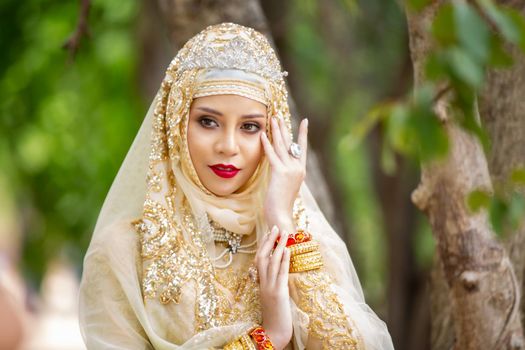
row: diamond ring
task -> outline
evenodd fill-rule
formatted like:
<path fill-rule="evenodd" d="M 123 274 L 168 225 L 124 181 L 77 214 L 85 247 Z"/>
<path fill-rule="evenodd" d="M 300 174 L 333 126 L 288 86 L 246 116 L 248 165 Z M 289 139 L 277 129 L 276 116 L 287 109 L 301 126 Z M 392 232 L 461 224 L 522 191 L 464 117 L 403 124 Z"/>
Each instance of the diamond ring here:
<path fill-rule="evenodd" d="M 288 153 L 293 157 L 297 159 L 300 159 L 302 152 L 301 146 L 298 144 L 294 142 L 293 141 L 289 148 Z"/>

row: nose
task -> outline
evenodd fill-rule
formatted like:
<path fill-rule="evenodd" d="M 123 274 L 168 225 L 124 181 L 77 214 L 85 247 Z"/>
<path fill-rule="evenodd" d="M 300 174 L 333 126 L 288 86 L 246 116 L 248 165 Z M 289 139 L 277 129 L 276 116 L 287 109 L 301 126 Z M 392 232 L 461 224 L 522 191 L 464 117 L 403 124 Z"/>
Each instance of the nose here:
<path fill-rule="evenodd" d="M 224 132 L 220 134 L 220 136 L 215 145 L 216 151 L 221 154 L 228 156 L 232 156 L 236 155 L 239 151 L 239 147 L 237 137 L 235 130 L 230 130 L 224 129 Z"/>

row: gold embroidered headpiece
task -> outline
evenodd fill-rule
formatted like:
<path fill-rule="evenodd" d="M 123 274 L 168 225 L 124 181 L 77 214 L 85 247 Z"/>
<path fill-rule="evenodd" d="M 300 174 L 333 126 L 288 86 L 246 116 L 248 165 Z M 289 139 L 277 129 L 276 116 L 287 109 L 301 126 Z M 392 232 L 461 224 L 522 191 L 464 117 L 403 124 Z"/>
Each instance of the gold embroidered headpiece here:
<path fill-rule="evenodd" d="M 196 78 L 194 95 L 192 96 L 195 98 L 214 95 L 231 94 L 243 96 L 259 102 L 268 106 L 269 100 L 267 85 L 267 80 L 255 74 L 246 71 L 226 69 L 206 69 Z"/>
<path fill-rule="evenodd" d="M 253 29 L 232 23 L 222 23 L 207 28 L 188 41 L 169 66 L 174 68 L 177 76 L 188 70 L 205 68 L 210 69 L 217 69 L 240 70 L 257 74 L 273 82 L 280 82 L 287 72 L 282 72 L 279 61 L 268 41 L 263 35 Z"/>

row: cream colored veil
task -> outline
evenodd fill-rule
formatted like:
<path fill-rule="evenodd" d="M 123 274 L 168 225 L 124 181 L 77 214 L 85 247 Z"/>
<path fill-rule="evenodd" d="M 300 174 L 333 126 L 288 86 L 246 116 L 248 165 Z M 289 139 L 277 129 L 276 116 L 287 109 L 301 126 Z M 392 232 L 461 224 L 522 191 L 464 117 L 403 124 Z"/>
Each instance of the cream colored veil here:
<path fill-rule="evenodd" d="M 251 327 L 254 320 L 244 319 L 227 324 L 216 318 L 219 301 L 214 288 L 212 257 L 216 255 L 210 220 L 240 235 L 250 235 L 255 232 L 258 240 L 268 229 L 262 215 L 262 204 L 269 174 L 269 163 L 264 159 L 248 183 L 236 193 L 227 198 L 216 197 L 202 186 L 192 165 L 186 141 L 187 117 L 192 99 L 200 93 L 205 85 L 205 95 L 230 93 L 242 95 L 266 103 L 269 117 L 283 118 L 290 129 L 290 116 L 285 85 L 279 61 L 264 36 L 252 29 L 230 23 L 224 23 L 207 28 L 187 42 L 168 67 L 165 78 L 117 175 L 102 207 L 85 260 L 80 293 L 80 323 L 83 336 L 89 349 L 217 349 Z M 294 209 L 294 217 L 297 225 L 310 231 L 320 244 L 326 270 L 334 282 L 332 288 L 340 297 L 345 310 L 359 330 L 367 349 L 392 349 L 391 340 L 385 325 L 365 303 L 361 287 L 346 247 L 324 218 L 307 186 L 303 185 Z M 294 318 L 294 344 L 299 348 L 305 348 L 309 317 L 291 300 Z M 175 308 L 188 291 L 183 287 L 193 282 L 197 291 L 194 308 Z M 187 322 L 195 326 L 195 334 L 177 334 Z"/>

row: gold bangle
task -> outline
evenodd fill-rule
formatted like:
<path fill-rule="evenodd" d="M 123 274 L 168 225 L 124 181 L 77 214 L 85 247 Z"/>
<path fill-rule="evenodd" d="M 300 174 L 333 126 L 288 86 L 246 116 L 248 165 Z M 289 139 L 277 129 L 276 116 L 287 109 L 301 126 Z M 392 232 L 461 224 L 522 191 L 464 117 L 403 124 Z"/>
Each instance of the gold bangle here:
<path fill-rule="evenodd" d="M 306 260 L 322 258 L 322 257 L 319 250 L 314 250 L 316 251 L 312 251 L 304 253 L 291 256 L 290 261 L 293 262 L 298 261 L 296 262 L 302 261 L 306 261 Z"/>
<path fill-rule="evenodd" d="M 244 348 L 240 341 L 237 339 L 227 344 L 226 345 L 223 350 L 244 350 Z"/>
<path fill-rule="evenodd" d="M 319 243 L 315 241 L 309 241 L 307 242 L 299 243 L 291 246 L 287 248 L 290 250 L 291 257 L 297 255 L 314 251 L 319 249 Z"/>
<path fill-rule="evenodd" d="M 318 269 L 323 266 L 323 262 L 322 257 L 319 251 L 314 251 L 312 252 L 306 253 L 294 256 L 292 260 L 291 258 L 289 272 L 291 273 L 308 271 Z"/>
<path fill-rule="evenodd" d="M 239 339 L 240 342 L 244 350 L 257 350 L 256 346 L 255 345 L 248 334 L 243 334 Z"/>

